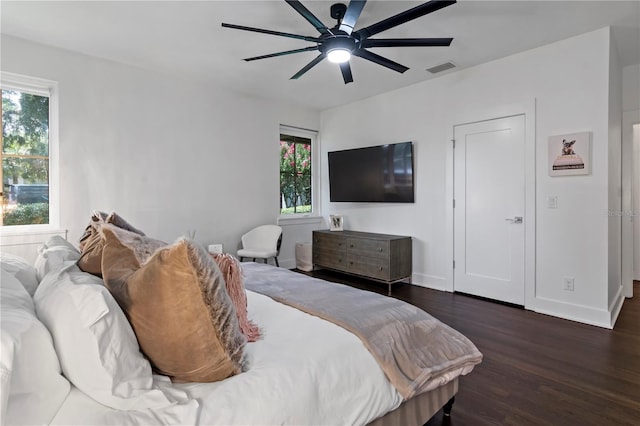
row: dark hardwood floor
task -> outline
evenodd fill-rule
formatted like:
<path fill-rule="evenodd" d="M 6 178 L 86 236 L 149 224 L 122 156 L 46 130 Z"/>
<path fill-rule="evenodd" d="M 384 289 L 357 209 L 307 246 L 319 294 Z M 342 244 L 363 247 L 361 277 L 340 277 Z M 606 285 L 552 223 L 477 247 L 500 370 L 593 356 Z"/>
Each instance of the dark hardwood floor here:
<path fill-rule="evenodd" d="M 626 300 L 614 329 L 610 330 L 544 315 L 514 307 L 463 295 L 427 289 L 403 283 L 393 286 L 393 296 L 418 306 L 471 339 L 484 356 L 483 362 L 468 375 L 460 378 L 460 388 L 449 420 L 439 412 L 426 425 L 473 425 L 568 425 L 584 426 L 591 425 L 640 425 L 640 282 L 634 284 L 634 298 Z M 385 285 L 322 270 L 313 272 L 313 276 L 384 294 L 387 289 Z"/>

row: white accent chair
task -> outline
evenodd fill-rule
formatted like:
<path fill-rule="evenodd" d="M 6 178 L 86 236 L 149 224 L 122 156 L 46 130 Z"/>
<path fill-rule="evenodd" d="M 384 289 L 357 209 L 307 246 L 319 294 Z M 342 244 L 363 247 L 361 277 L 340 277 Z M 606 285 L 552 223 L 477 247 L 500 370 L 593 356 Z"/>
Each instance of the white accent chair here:
<path fill-rule="evenodd" d="M 255 262 L 257 258 L 264 259 L 264 263 L 268 263 L 268 259 L 273 257 L 277 266 L 279 267 L 278 259 L 277 257 L 279 253 L 282 240 L 282 227 L 275 225 L 261 225 L 244 234 L 241 238 L 243 248 L 237 251 L 237 255 L 241 261 L 245 258 L 252 258 Z"/>

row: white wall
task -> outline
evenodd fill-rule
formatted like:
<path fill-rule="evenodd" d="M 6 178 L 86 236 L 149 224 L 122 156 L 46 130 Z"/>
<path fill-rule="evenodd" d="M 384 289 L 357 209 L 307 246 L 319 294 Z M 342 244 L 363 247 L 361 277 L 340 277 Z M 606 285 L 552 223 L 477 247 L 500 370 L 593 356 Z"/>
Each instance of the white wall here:
<path fill-rule="evenodd" d="M 431 287 L 453 289 L 446 277 L 451 268 L 450 255 L 445 250 L 451 237 L 445 233 L 445 213 L 450 200 L 445 199 L 445 186 L 447 179 L 447 150 L 450 125 L 485 118 L 508 111 L 517 112 L 521 105 L 535 104 L 535 113 L 525 118 L 535 122 L 536 205 L 535 282 L 533 288 L 527 288 L 527 308 L 563 317 L 610 327 L 610 315 L 608 299 L 608 225 L 609 75 L 610 31 L 606 28 L 440 77 L 352 104 L 323 111 L 321 126 L 323 160 L 329 150 L 411 140 L 415 142 L 416 203 L 411 205 L 329 203 L 326 161 L 323 165 L 323 210 L 325 214 L 335 213 L 344 214 L 347 229 L 410 235 L 414 238 L 413 255 L 414 282 Z M 547 150 L 548 136 L 589 130 L 592 134 L 592 173 L 587 176 L 548 177 Z M 575 292 L 563 291 L 562 282 L 565 276 L 575 277 Z M 558 196 L 558 209 L 547 209 L 544 200 L 551 195 Z"/>
<path fill-rule="evenodd" d="M 634 65 L 623 67 L 622 74 L 623 82 L 622 105 L 623 111 L 629 111 L 640 110 L 640 64 L 636 64 Z"/>
<path fill-rule="evenodd" d="M 315 129 L 319 128 L 319 112 L 298 107 L 239 95 L 221 87 L 209 86 L 177 76 L 165 75 L 33 43 L 2 35 L 2 70 L 52 80 L 59 82 L 61 203 L 61 227 L 69 230 L 69 240 L 76 243 L 93 209 L 117 212 L 152 236 L 169 242 L 189 230 L 196 230 L 196 240 L 204 244 L 223 243 L 226 251 L 235 252 L 241 234 L 259 223 L 275 223 L 279 213 L 278 146 L 280 124 Z"/>

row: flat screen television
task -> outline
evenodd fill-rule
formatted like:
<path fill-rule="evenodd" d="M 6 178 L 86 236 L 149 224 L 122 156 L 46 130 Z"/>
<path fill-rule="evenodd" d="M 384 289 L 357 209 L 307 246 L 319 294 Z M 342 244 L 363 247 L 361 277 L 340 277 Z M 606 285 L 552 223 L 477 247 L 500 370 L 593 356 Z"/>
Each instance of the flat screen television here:
<path fill-rule="evenodd" d="M 330 192 L 330 202 L 414 203 L 413 142 L 408 142 L 328 152 L 328 161 Z"/>

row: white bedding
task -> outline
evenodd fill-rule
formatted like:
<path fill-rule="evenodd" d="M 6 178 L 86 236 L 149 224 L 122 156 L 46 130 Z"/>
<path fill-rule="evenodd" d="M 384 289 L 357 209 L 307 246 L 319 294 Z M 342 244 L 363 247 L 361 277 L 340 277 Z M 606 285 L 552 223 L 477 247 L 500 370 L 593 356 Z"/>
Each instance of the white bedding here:
<path fill-rule="evenodd" d="M 263 336 L 258 342 L 246 344 L 249 363 L 248 371 L 220 382 L 174 384 L 178 388 L 187 391 L 199 404 L 199 425 L 264 425 L 291 424 L 318 425 L 365 424 L 400 405 L 403 399 L 388 381 L 373 357 L 356 336 L 331 323 L 281 304 L 254 292 L 247 291 L 249 317 L 260 326 Z M 117 411 L 104 407 L 74 388 L 52 422 L 57 425 L 153 424 L 174 424 L 189 423 L 187 415 L 193 406 L 174 406 L 164 410 L 147 410 L 136 412 Z M 159 387 L 167 385 L 163 377 L 157 377 Z"/>

